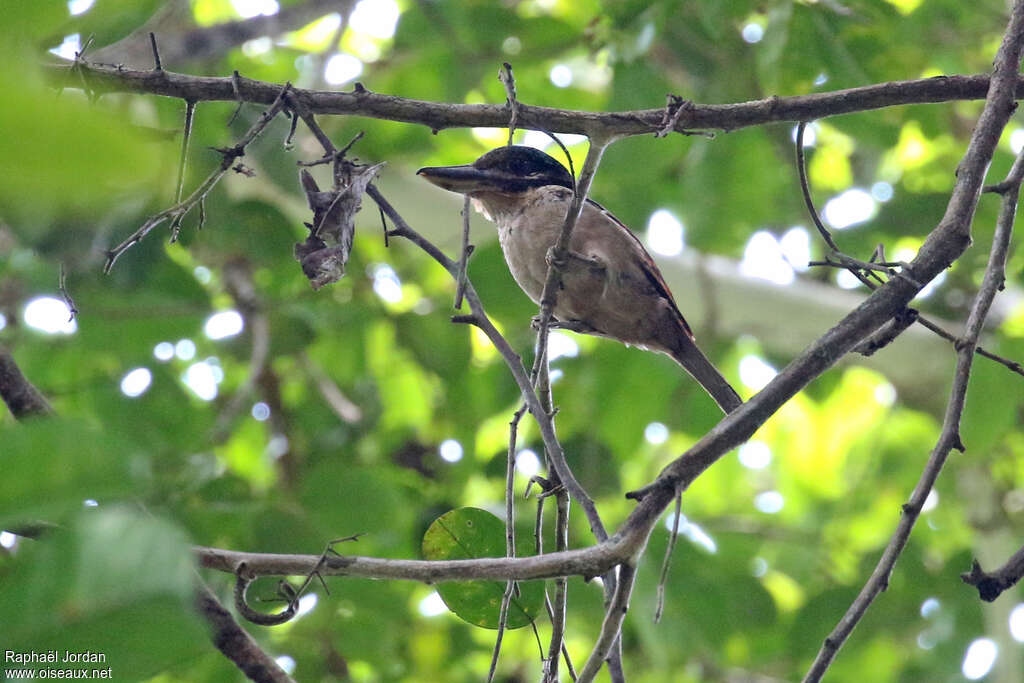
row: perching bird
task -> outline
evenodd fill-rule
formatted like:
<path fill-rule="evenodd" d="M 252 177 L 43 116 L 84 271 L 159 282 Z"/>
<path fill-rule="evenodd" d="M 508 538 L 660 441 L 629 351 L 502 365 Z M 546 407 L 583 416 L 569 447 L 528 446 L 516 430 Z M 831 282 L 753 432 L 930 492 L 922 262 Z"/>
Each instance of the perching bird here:
<path fill-rule="evenodd" d="M 562 268 L 562 283 L 553 313 L 557 320 L 573 330 L 616 339 L 624 343 L 668 354 L 696 379 L 727 414 L 742 404 L 740 397 L 696 345 L 691 332 L 651 256 L 645 250 L 636 235 L 599 204 L 588 200 L 572 233 L 569 258 Z M 558 161 L 537 149 L 521 146 L 507 146 L 490 151 L 469 165 L 421 168 L 417 174 L 443 189 L 469 195 L 477 209 L 497 224 L 500 243 L 511 273 L 521 288 L 535 303 L 539 303 L 548 269 L 548 253 L 557 240 L 573 195 L 573 178 Z"/>

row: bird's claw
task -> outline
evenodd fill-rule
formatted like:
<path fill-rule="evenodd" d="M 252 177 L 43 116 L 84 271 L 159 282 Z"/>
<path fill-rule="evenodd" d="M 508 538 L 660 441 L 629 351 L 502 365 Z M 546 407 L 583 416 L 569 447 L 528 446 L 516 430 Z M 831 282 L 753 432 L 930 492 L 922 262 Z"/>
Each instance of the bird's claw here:
<path fill-rule="evenodd" d="M 583 334 L 598 334 L 599 330 L 588 323 L 580 320 L 571 320 L 563 321 L 552 317 L 547 328 L 554 329 L 566 330 Z M 541 316 L 537 315 L 531 319 L 531 326 L 534 331 L 540 330 L 541 320 Z"/>
<path fill-rule="evenodd" d="M 547 265 L 556 267 L 560 271 L 564 272 L 568 266 L 578 266 L 596 273 L 602 273 L 607 269 L 604 261 L 597 257 L 591 256 L 586 256 L 570 251 L 566 252 L 563 258 L 559 258 L 554 247 L 548 249 L 545 258 Z"/>
<path fill-rule="evenodd" d="M 557 253 L 554 247 L 550 247 L 547 251 L 545 257 L 546 264 L 550 267 L 553 266 L 560 270 L 564 269 L 567 262 L 567 257 L 559 258 Z"/>

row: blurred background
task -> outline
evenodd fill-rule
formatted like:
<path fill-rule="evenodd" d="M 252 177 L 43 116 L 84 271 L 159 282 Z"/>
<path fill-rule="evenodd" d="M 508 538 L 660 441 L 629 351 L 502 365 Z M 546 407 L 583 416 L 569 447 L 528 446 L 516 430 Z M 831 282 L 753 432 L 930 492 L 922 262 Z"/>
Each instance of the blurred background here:
<path fill-rule="evenodd" d="M 0 40 L 0 338 L 60 416 L 19 424 L 0 417 L 0 526 L 45 519 L 63 528 L 40 542 L 0 532 L 0 644 L 17 649 L 90 648 L 107 653 L 117 680 L 237 680 L 241 674 L 211 646 L 191 611 L 190 543 L 250 551 L 319 553 L 329 539 L 367 532 L 341 552 L 416 558 L 426 525 L 451 507 L 478 506 L 501 515 L 508 423 L 520 400 L 506 367 L 480 333 L 450 322 L 454 289 L 450 276 L 407 241 L 384 241 L 376 206 L 365 200 L 345 279 L 313 293 L 291 253 L 310 219 L 295 164 L 323 154 L 303 125 L 287 151 L 288 120 L 276 119 L 241 160 L 255 176 L 229 175 L 205 200 L 205 225 L 190 213 L 176 245 L 162 226 L 102 275 L 105 252 L 173 201 L 185 103 L 149 95 L 105 95 L 92 102 L 74 82 L 58 94 L 41 65 L 74 58 L 151 69 L 148 31 L 155 32 L 168 71 L 249 78 L 313 89 L 351 90 L 357 81 L 375 92 L 439 102 L 503 104 L 499 65 L 512 63 L 521 102 L 570 109 L 609 111 L 662 107 L 668 92 L 702 103 L 730 103 L 949 74 L 987 73 L 1008 17 L 1004 2 L 935 0 L 793 1 L 407 0 L 71 0 L 7 5 Z M 955 361 L 952 347 L 917 325 L 870 359 L 852 355 L 796 396 L 745 445 L 721 460 L 687 490 L 663 623 L 652 624 L 658 566 L 673 520 L 653 533 L 623 637 L 630 681 L 792 680 L 799 678 L 876 563 L 936 439 Z M 806 265 L 826 254 L 803 206 L 794 159 L 795 126 L 787 122 L 702 137 L 626 138 L 608 149 L 590 194 L 635 230 L 657 260 L 705 351 L 746 399 L 864 297 L 863 288 L 844 273 Z M 1024 604 L 1019 588 L 986 605 L 958 578 L 975 556 L 992 569 L 1018 548 L 1024 535 L 1024 436 L 1019 429 L 1024 378 L 986 359 L 977 359 L 962 431 L 967 453 L 952 456 L 884 593 L 836 659 L 831 681 L 1018 681 L 1024 666 Z M 879 243 L 891 260 L 909 260 L 941 217 L 980 102 L 893 107 L 813 122 L 804 138 L 814 199 L 844 252 L 866 260 Z M 558 429 L 571 464 L 613 530 L 632 508 L 622 492 L 644 485 L 720 419 L 713 402 L 667 358 L 593 338 L 555 332 L 550 340 Z M 297 680 L 411 681 L 482 680 L 495 636 L 449 614 L 431 586 L 334 578 L 303 597 L 300 618 L 282 627 L 249 629 Z M 364 130 L 351 154 L 368 163 L 387 161 L 377 185 L 412 226 L 455 257 L 460 244 L 460 199 L 415 178 L 418 166 L 468 162 L 506 141 L 506 129 L 431 130 L 411 124 L 336 115 L 319 121 L 339 147 Z M 490 224 L 474 214 L 469 274 L 491 315 L 520 353 L 531 359 L 535 309 L 511 280 Z M 955 334 L 982 276 L 999 201 L 984 196 L 974 226 L 975 247 L 921 293 L 913 305 Z M 260 106 L 205 102 L 197 105 L 185 191 L 196 186 L 261 112 Z M 1024 359 L 1023 257 L 1015 251 L 982 344 L 1012 360 Z M 578 664 L 588 653 L 601 619 L 601 588 L 570 581 L 568 648 Z M 540 654 L 530 628 L 507 635 L 499 680 L 537 680 Z M 517 491 L 541 468 L 541 440 L 526 421 L 519 442 Z M 1013 121 L 1000 144 L 988 182 L 1001 180 L 1024 143 L 1024 127 Z M 520 130 L 515 140 L 564 157 L 545 134 Z M 585 138 L 562 135 L 578 169 L 586 153 Z M 61 263 L 79 315 L 73 321 L 58 286 Z M 572 544 L 592 543 L 584 518 L 573 516 Z M 518 502 L 520 525 L 531 528 L 535 502 Z M 215 591 L 229 596 L 230 577 L 208 574 Z M 270 580 L 251 592 L 271 596 Z"/>

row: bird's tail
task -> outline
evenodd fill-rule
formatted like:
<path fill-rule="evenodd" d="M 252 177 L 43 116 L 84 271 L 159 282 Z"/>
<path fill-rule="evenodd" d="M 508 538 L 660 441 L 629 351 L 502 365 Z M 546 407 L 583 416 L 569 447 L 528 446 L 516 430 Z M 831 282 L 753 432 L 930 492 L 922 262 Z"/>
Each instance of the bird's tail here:
<path fill-rule="evenodd" d="M 724 412 L 728 414 L 744 403 L 737 393 L 722 375 L 688 336 L 681 338 L 677 348 L 671 351 L 669 355 L 675 360 L 706 390 Z"/>

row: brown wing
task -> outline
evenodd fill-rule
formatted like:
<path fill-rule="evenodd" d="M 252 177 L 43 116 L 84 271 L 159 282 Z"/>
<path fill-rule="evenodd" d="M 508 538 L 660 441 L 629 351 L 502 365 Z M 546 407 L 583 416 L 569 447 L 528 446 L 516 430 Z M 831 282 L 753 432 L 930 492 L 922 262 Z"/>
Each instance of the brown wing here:
<path fill-rule="evenodd" d="M 633 240 L 642 256 L 641 266 L 645 276 L 661 297 L 668 301 L 680 320 L 683 328 L 692 340 L 694 337 L 693 333 L 679 309 L 668 286 L 665 282 L 656 264 L 644 247 L 641 241 L 631 230 L 609 211 L 593 200 L 587 198 L 587 202 L 599 210 Z"/>

